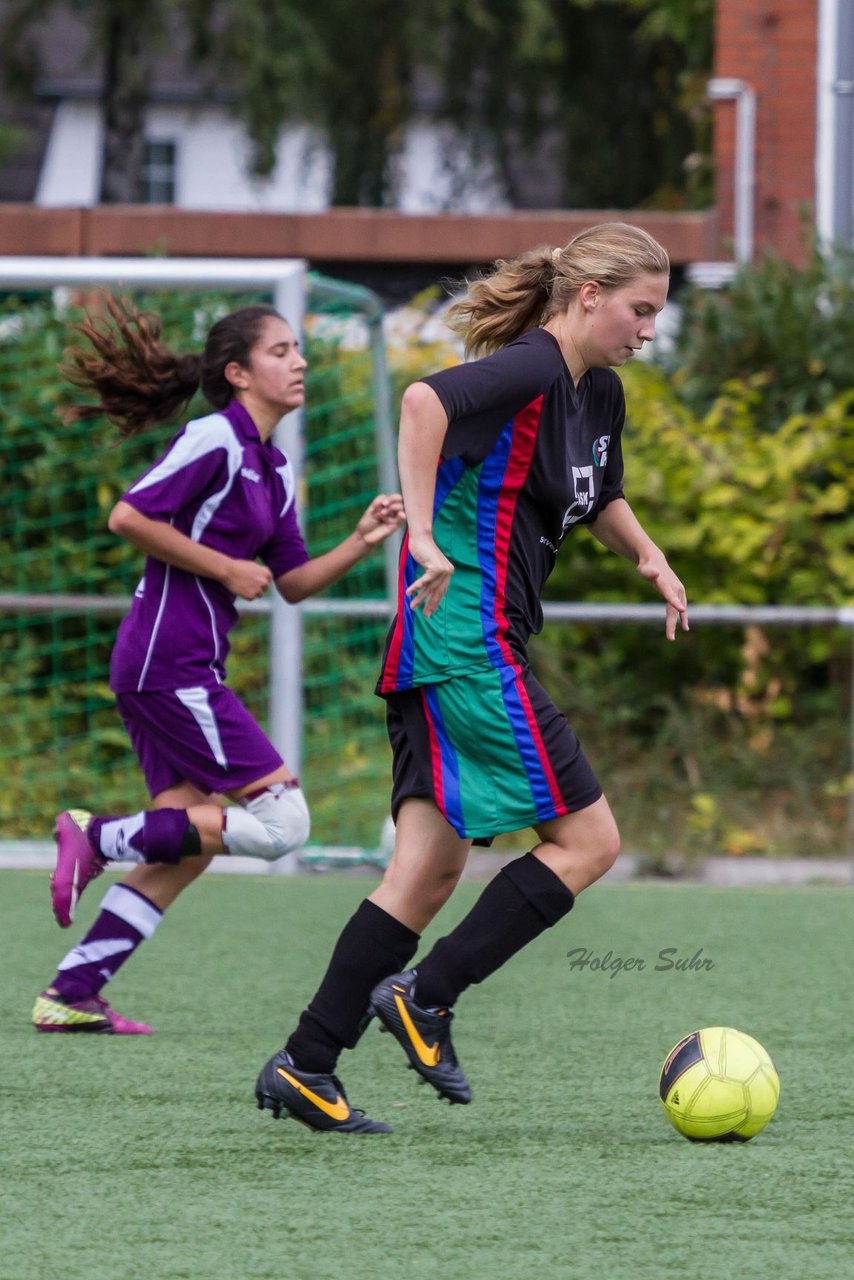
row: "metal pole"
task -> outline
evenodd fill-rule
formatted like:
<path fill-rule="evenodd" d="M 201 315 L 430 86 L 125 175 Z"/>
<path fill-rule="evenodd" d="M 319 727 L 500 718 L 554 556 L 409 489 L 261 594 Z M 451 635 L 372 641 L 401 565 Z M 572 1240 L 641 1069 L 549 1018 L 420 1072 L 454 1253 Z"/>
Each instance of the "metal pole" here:
<path fill-rule="evenodd" d="M 851 776 L 851 791 L 849 801 L 849 847 L 851 874 L 851 880 L 854 884 L 854 625 L 851 629 L 852 649 L 851 694 L 851 729 L 850 752 Z M 854 614 L 853 608 L 849 613 Z"/>
<path fill-rule="evenodd" d="M 817 25 L 818 45 L 817 72 L 816 130 L 815 224 L 820 243 L 825 250 L 831 249 L 837 236 L 837 191 L 836 172 L 838 160 L 838 109 L 840 105 L 834 86 L 840 74 L 839 30 L 840 26 L 839 0 L 818 0 L 818 21 Z"/>
<path fill-rule="evenodd" d="M 736 260 L 740 263 L 748 263 L 753 259 L 754 242 L 755 150 L 756 93 L 750 86 L 744 85 L 736 105 L 736 179 L 734 245 Z"/>
<path fill-rule="evenodd" d="M 389 379 L 382 319 L 380 314 L 370 322 L 372 364 L 375 406 L 375 437 L 380 483 L 383 491 L 387 493 L 396 492 L 399 488 Z M 387 539 L 383 546 L 385 567 L 386 589 L 390 604 L 396 607 L 398 566 L 401 537 L 397 535 Z"/>
<path fill-rule="evenodd" d="M 274 590 L 271 597 L 269 717 L 271 739 L 291 771 L 298 777 L 301 771 L 303 706 L 302 697 L 302 617 L 300 609 L 287 604 Z M 302 342 L 305 301 L 306 263 L 297 261 L 287 263 L 287 274 L 283 273 L 275 288 L 275 305 Z M 303 476 L 304 451 L 302 409 L 296 409 L 281 420 L 274 432 L 274 442 L 285 454 L 295 472 L 297 513 L 301 515 L 304 507 Z"/>
<path fill-rule="evenodd" d="M 834 157 L 833 176 L 833 233 L 836 241 L 850 244 L 854 227 L 854 3 L 850 0 L 842 0 L 838 10 L 838 55 L 837 74 L 831 87 L 835 96 L 835 126 L 833 140 Z"/>

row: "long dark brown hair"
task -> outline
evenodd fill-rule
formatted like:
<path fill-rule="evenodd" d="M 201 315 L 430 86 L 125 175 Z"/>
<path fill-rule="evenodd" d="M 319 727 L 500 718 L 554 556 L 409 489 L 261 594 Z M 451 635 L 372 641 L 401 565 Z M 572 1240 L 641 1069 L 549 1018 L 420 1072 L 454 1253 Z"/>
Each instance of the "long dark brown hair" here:
<path fill-rule="evenodd" d="M 225 376 L 225 369 L 231 361 L 248 368 L 251 350 L 258 341 L 265 318 L 280 317 L 275 308 L 263 304 L 251 305 L 227 314 L 210 328 L 202 354 L 179 355 L 161 340 L 162 321 L 155 314 L 138 310 L 130 301 L 109 295 L 104 296 L 105 315 L 86 314 L 86 319 L 74 328 L 87 340 L 89 347 L 73 346 L 66 350 L 60 371 L 72 385 L 96 396 L 96 403 L 71 406 L 65 420 L 84 420 L 104 413 L 117 426 L 122 437 L 130 437 L 146 427 L 173 419 L 199 388 L 214 409 L 224 408 L 234 396 L 234 389 Z"/>
<path fill-rule="evenodd" d="M 498 260 L 490 273 L 470 283 L 466 293 L 448 309 L 447 324 L 465 338 L 466 354 L 488 355 L 565 309 L 586 280 L 596 281 L 605 289 L 618 289 L 645 274 L 668 274 L 670 269 L 667 251 L 647 232 L 630 224 L 615 222 L 598 224 L 579 233 L 562 248 L 541 247 L 522 254 L 511 260 Z"/>

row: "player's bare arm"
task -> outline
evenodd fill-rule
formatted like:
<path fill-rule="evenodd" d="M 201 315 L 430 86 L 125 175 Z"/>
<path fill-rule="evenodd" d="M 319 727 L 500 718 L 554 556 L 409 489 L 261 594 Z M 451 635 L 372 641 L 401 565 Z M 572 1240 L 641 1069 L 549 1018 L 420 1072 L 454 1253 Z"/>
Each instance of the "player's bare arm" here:
<path fill-rule="evenodd" d="M 296 603 L 323 590 L 341 577 L 398 529 L 404 521 L 403 502 L 400 494 L 381 494 L 374 498 L 360 519 L 353 533 L 328 552 L 310 560 L 280 576 L 276 581 L 277 590 L 290 603 Z"/>
<path fill-rule="evenodd" d="M 664 554 L 646 533 L 625 499 L 619 498 L 612 501 L 590 526 L 591 531 L 602 545 L 636 564 L 638 572 L 655 587 L 666 603 L 665 634 L 670 641 L 675 639 L 677 621 L 683 631 L 689 631 L 688 610 L 685 588 L 671 568 Z"/>
<path fill-rule="evenodd" d="M 409 552 L 425 572 L 408 588 L 407 593 L 413 610 L 423 605 L 425 618 L 435 611 L 446 591 L 454 567 L 436 544 L 433 535 L 433 508 L 436 472 L 448 424 L 447 415 L 435 391 L 425 383 L 417 382 L 408 387 L 402 398 L 398 458 L 404 504 L 409 531 Z"/>
<path fill-rule="evenodd" d="M 193 540 L 165 521 L 154 520 L 142 514 L 127 502 L 119 501 L 113 509 L 108 522 L 110 530 L 150 556 L 183 570 L 218 581 L 235 595 L 246 600 L 256 599 L 266 591 L 273 579 L 269 569 L 254 561 L 234 558 Z"/>

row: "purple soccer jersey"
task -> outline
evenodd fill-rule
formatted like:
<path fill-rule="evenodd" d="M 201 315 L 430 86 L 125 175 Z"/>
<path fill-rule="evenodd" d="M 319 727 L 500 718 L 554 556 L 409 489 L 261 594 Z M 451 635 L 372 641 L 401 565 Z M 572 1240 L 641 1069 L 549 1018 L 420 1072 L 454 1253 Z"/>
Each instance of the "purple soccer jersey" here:
<path fill-rule="evenodd" d="M 237 559 L 261 559 L 276 578 L 309 560 L 294 509 L 295 483 L 292 468 L 282 452 L 271 442 L 263 443 L 248 412 L 235 400 L 224 410 L 187 423 L 166 452 L 122 497 L 144 516 L 169 523 L 192 539 Z M 215 686 L 224 682 L 229 633 L 237 618 L 234 595 L 219 583 L 148 557 L 130 612 L 120 626 L 111 661 L 110 686 L 114 692 L 144 692 Z"/>

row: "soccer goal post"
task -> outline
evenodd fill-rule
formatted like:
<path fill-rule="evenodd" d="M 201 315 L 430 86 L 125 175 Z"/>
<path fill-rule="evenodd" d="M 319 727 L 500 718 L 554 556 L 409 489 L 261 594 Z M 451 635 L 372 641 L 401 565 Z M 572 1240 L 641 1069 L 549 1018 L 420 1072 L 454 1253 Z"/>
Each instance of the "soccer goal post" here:
<path fill-rule="evenodd" d="M 228 309 L 258 300 L 271 301 L 303 338 L 310 365 L 310 405 L 283 418 L 274 437 L 297 471 L 299 514 L 313 555 L 322 553 L 351 531 L 373 493 L 398 487 L 380 302 L 370 291 L 309 273 L 303 260 L 119 259 L 5 257 L 0 266 L 0 381 L 8 464 L 0 529 L 13 554 L 1 573 L 0 650 L 6 653 L 7 690 L 17 706 L 6 765 L 16 762 L 21 775 L 0 812 L 7 834 L 27 835 L 68 799 L 68 771 L 90 790 L 105 772 L 107 793 L 118 789 L 116 760 L 122 735 L 107 713 L 106 664 L 116 617 L 127 607 L 140 557 L 116 547 L 103 529 L 110 504 L 169 442 L 166 428 L 117 449 L 108 425 L 63 427 L 56 413 L 69 394 L 55 370 L 84 300 L 99 288 L 126 293 L 164 318 L 164 334 L 178 349 L 199 350 L 210 324 Z M 249 607 L 234 637 L 229 681 L 259 716 L 291 769 L 324 790 L 325 804 L 313 798 L 316 838 L 326 843 L 376 845 L 387 810 L 387 765 L 381 707 L 371 692 L 385 627 L 394 606 L 396 539 L 322 597 L 289 607 L 275 593 Z M 28 809 L 22 761 L 28 753 L 48 767 Z"/>

